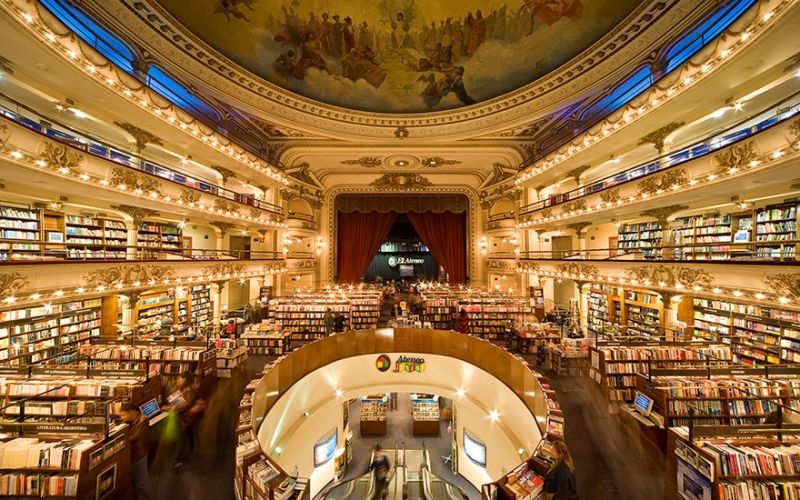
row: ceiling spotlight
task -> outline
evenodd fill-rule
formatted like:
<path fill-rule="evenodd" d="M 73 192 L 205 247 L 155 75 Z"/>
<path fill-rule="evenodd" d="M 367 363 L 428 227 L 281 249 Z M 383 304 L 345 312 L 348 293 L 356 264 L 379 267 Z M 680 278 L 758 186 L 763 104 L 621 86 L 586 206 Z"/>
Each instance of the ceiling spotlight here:
<path fill-rule="evenodd" d="M 499 419 L 499 412 L 496 410 L 492 410 L 489 415 L 489 418 L 493 421 L 498 421 Z"/>

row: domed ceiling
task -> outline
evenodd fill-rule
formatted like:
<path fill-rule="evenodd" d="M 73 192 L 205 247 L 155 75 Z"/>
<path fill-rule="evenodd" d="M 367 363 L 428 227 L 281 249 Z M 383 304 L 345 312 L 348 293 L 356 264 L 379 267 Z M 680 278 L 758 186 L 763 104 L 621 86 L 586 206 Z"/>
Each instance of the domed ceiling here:
<path fill-rule="evenodd" d="M 629 15 L 644 0 L 354 0 L 346 2 L 323 0 L 160 0 L 160 4 L 184 26 L 236 63 L 277 86 L 326 104 L 376 113 L 419 113 L 453 109 L 495 98 L 534 81 L 585 50 Z"/>

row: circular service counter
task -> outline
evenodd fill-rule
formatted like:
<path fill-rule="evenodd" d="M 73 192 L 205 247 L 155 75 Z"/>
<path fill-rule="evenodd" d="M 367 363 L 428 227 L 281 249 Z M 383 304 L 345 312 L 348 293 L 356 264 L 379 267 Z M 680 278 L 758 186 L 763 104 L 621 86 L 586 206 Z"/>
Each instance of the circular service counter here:
<path fill-rule="evenodd" d="M 344 459 L 347 401 L 365 394 L 388 393 L 429 393 L 452 399 L 458 414 L 453 426 L 457 472 L 480 490 L 495 482 L 535 453 L 542 443 L 549 424 L 548 401 L 538 376 L 523 359 L 479 338 L 450 331 L 422 329 L 380 329 L 352 331 L 315 341 L 281 358 L 266 368 L 262 378 L 249 386 L 243 405 L 237 465 L 237 488 L 248 486 L 248 468 L 256 461 L 265 462 L 259 466 L 274 469 L 278 488 L 292 483 L 280 480 L 288 475 L 302 478 L 297 483 L 312 499 L 327 483 L 341 476 Z"/>

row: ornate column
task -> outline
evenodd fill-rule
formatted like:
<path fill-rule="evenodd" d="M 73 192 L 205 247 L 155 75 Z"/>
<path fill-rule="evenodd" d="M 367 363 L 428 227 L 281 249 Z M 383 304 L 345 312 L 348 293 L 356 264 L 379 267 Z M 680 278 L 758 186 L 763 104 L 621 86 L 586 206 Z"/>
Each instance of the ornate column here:
<path fill-rule="evenodd" d="M 666 140 L 669 135 L 684 125 L 684 122 L 672 122 L 640 138 L 638 145 L 652 144 L 656 149 L 660 157 L 664 155 L 666 151 Z"/>
<path fill-rule="evenodd" d="M 578 249 L 582 254 L 581 258 L 587 258 L 583 253 L 586 249 L 586 229 L 593 223 L 589 222 L 579 222 L 577 223 L 570 224 L 566 226 L 576 232 L 578 239 Z"/>
<path fill-rule="evenodd" d="M 126 258 L 130 260 L 136 260 L 142 258 L 140 249 L 136 248 L 138 244 L 138 228 L 146 218 L 151 217 L 160 216 L 160 212 L 146 208 L 128 205 L 113 205 L 110 207 L 121 212 L 131 217 L 131 221 L 126 221 L 126 226 L 128 230 L 128 243 L 129 247 L 126 252 Z"/>
<path fill-rule="evenodd" d="M 229 244 L 226 249 L 225 240 L 225 236 L 230 230 L 236 227 L 232 224 L 224 222 L 211 222 L 210 225 L 217 229 L 216 253 L 216 257 L 219 258 L 221 253 L 225 250 L 229 250 Z M 239 258 L 241 256 L 237 255 L 235 257 Z"/>
<path fill-rule="evenodd" d="M 669 206 L 656 208 L 643 211 L 640 215 L 653 218 L 660 224 L 662 234 L 661 243 L 662 250 L 660 256 L 662 260 L 671 260 L 675 259 L 675 248 L 665 248 L 673 245 L 673 233 L 668 220 L 669 217 L 678 212 L 689 208 L 688 206 L 678 205 L 671 205 Z"/>
<path fill-rule="evenodd" d="M 210 286 L 210 293 L 213 305 L 212 320 L 212 328 L 215 332 L 221 323 L 221 306 L 222 288 L 225 282 L 223 281 L 214 281 Z"/>
<path fill-rule="evenodd" d="M 219 175 L 219 184 L 218 182 L 219 187 L 224 188 L 226 183 L 229 178 L 236 178 L 236 173 L 233 171 L 219 165 L 210 165 L 209 169 L 210 168 L 216 171 Z"/>

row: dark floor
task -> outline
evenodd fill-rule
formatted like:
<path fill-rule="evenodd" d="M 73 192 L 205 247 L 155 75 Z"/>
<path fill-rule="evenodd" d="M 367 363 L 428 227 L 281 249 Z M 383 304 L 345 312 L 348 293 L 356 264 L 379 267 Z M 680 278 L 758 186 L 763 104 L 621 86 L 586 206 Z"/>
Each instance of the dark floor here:
<path fill-rule="evenodd" d="M 663 463 L 654 462 L 640 447 L 638 436 L 630 436 L 619 424 L 618 417 L 609 413 L 609 407 L 596 386 L 586 377 L 551 377 L 551 386 L 556 391 L 564 415 L 566 440 L 575 462 L 579 497 L 586 500 L 637 499 L 658 500 L 663 499 L 664 479 Z M 238 405 L 247 382 L 260 373 L 265 363 L 272 358 L 263 356 L 250 356 L 246 371 L 239 372 L 233 379 L 221 379 L 209 399 L 207 408 L 196 435 L 196 450 L 191 459 L 177 468 L 173 443 L 158 443 L 151 462 L 152 479 L 158 500 L 226 500 L 234 498 L 232 486 L 233 482 L 235 447 L 235 426 L 238 416 Z M 470 498 L 479 498 L 478 492 L 461 477 L 452 474 L 441 458 L 450 454 L 450 438 L 445 422 L 439 437 L 418 438 L 411 435 L 410 402 L 407 395 L 398 399 L 398 409 L 389 414 L 389 434 L 377 440 L 388 450 L 393 450 L 396 444 L 405 441 L 406 449 L 421 449 L 424 443 L 430 452 L 432 470 L 434 474 L 456 484 L 469 493 Z M 358 432 L 359 410 L 357 401 L 351 411 L 350 421 L 354 423 L 354 458 L 348 468 L 348 478 L 363 474 L 367 469 L 370 452 L 377 439 L 371 436 L 361 437 Z"/>

